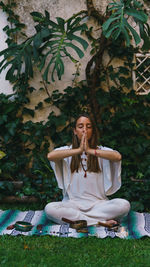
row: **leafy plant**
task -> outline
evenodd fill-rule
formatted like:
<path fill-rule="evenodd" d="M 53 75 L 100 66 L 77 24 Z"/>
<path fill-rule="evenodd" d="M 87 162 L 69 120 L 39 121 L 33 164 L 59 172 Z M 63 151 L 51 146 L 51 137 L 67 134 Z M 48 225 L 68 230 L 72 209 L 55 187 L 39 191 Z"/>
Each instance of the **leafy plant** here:
<path fill-rule="evenodd" d="M 1 159 L 7 155 L 2 151 L 0 151 L 0 159 Z"/>
<path fill-rule="evenodd" d="M 97 115 L 97 120 L 99 123 L 97 124 L 100 135 L 99 143 L 105 146 L 111 147 L 119 151 L 123 155 L 122 166 L 122 187 L 116 195 L 118 197 L 127 198 L 133 205 L 134 210 L 142 211 L 150 208 L 148 198 L 150 169 L 149 164 L 149 158 L 150 150 L 149 141 L 150 137 L 149 128 L 150 99 L 150 95 L 139 96 L 132 90 L 125 92 L 120 88 L 112 86 L 108 92 L 105 92 L 102 88 L 98 88 L 96 96 L 99 106 L 99 111 Z M 79 115 L 82 110 L 89 105 L 89 97 L 90 91 L 88 87 L 80 84 L 80 87 L 69 87 L 65 89 L 63 94 L 58 91 L 54 91 L 49 101 L 60 110 L 60 115 L 56 115 L 55 113 L 50 113 L 47 125 L 51 130 L 51 138 L 57 147 L 67 143 L 71 143 L 72 123 L 74 120 L 73 118 Z M 118 73 L 114 73 L 113 67 L 110 71 L 109 74 L 114 76 L 124 86 L 124 80 L 120 78 L 126 70 L 127 73 L 128 69 L 127 67 L 124 69 L 119 69 Z M 126 85 L 131 84 L 129 78 L 129 81 L 126 80 Z M 63 127 L 56 127 L 60 126 L 62 121 Z"/>
<path fill-rule="evenodd" d="M 0 159 L 1 159 L 7 155 L 2 151 L 0 151 Z M 1 173 L 1 168 L 0 170 L 0 175 Z"/>
<path fill-rule="evenodd" d="M 21 43 L 13 42 L 10 43 L 8 48 L 0 52 L 0 56 L 4 55 L 4 59 L 0 62 L 0 72 L 7 67 L 10 69 L 7 72 L 6 77 L 9 81 L 14 82 L 18 79 L 23 71 L 26 80 L 33 76 L 33 66 L 36 64 L 41 72 L 44 68 L 43 74 L 43 78 L 47 83 L 50 79 L 48 77 L 50 68 L 51 70 L 51 80 L 54 81 L 55 79 L 55 71 L 59 80 L 64 73 L 64 68 L 63 57 L 69 57 L 73 62 L 77 62 L 77 59 L 74 58 L 68 49 L 69 48 L 76 52 L 79 58 L 82 58 L 84 55 L 83 51 L 73 42 L 75 42 L 81 45 L 84 50 L 86 50 L 89 44 L 81 37 L 74 33 L 81 33 L 87 29 L 86 23 L 82 23 L 82 17 L 75 15 L 65 21 L 63 18 L 57 17 L 57 22 L 50 20 L 50 15 L 46 10 L 44 15 L 38 12 L 32 12 L 31 14 L 35 23 L 39 23 L 35 27 L 36 33 L 32 36 Z"/>
<path fill-rule="evenodd" d="M 48 159 L 44 156 L 43 157 L 39 156 L 39 158 L 34 159 L 32 170 L 33 174 L 35 175 L 36 179 L 32 181 L 32 188 L 38 188 L 36 194 L 42 202 L 55 201 L 53 200 L 58 201 L 62 199 L 62 193 L 60 189 L 58 188 L 55 176 L 53 171 L 50 166 Z"/>
<path fill-rule="evenodd" d="M 137 45 L 141 42 L 142 38 L 144 42 L 143 47 L 143 49 L 148 49 L 150 46 L 150 30 L 149 26 L 147 22 L 148 21 L 148 17 L 142 8 L 143 6 L 141 2 L 134 0 L 129 0 L 125 1 L 123 0 L 117 1 L 113 0 L 112 2 L 108 4 L 107 13 L 108 14 L 110 14 L 108 19 L 106 20 L 102 26 L 103 30 L 103 34 L 104 34 L 106 38 L 112 37 L 115 41 L 116 40 L 122 35 L 126 42 L 127 47 L 131 44 L 131 36 L 133 37 L 136 45 Z M 133 27 L 129 21 L 132 17 L 133 20 L 136 24 L 136 28 L 140 29 L 139 30 L 139 35 L 137 32 Z"/>
<path fill-rule="evenodd" d="M 5 28 L 8 35 L 8 48 L 0 53 L 5 56 L 0 66 L 0 70 L 8 66 L 7 79 L 14 83 L 13 89 L 15 93 L 10 96 L 1 95 L 0 102 L 1 122 L 0 147 L 7 155 L 0 161 L 1 177 L 12 179 L 23 180 L 24 184 L 20 191 L 15 192 L 18 196 L 29 195 L 37 196 L 42 201 L 60 200 L 61 196 L 60 191 L 57 187 L 53 172 L 46 157 L 51 141 L 57 146 L 71 142 L 72 127 L 74 119 L 81 111 L 85 111 L 85 107 L 92 113 L 101 136 L 100 140 L 101 144 L 117 149 L 123 154 L 123 187 L 117 194 L 121 197 L 125 197 L 133 203 L 134 207 L 140 210 L 149 209 L 148 199 L 149 183 L 148 179 L 150 174 L 149 163 L 149 103 L 149 96 L 137 96 L 132 89 L 132 70 L 134 66 L 133 58 L 139 47 L 131 46 L 131 33 L 137 45 L 141 39 L 145 39 L 143 50 L 149 43 L 147 18 L 139 2 L 135 1 L 123 1 L 110 3 L 105 19 L 101 19 L 100 14 L 97 14 L 98 22 L 103 23 L 103 34 L 95 40 L 92 36 L 92 29 L 88 30 L 81 17 L 81 13 L 87 15 L 85 11 L 75 15 L 66 21 L 58 17 L 55 22 L 50 20 L 49 14 L 46 10 L 44 15 L 36 11 L 31 14 L 36 25 L 35 27 L 36 33 L 19 44 L 13 36 L 18 34 L 17 29 L 18 22 L 9 5 L 0 4 L 9 14 L 9 18 L 16 19 L 14 28 Z M 71 54 L 75 51 L 80 59 L 88 43 L 78 34 L 86 30 L 87 35 L 92 42 L 92 58 L 90 58 L 86 68 L 86 79 L 66 88 L 62 94 L 57 89 L 43 101 L 48 104 L 55 106 L 60 112 L 58 116 L 52 111 L 45 122 L 39 122 L 35 123 L 30 120 L 24 123 L 22 118 L 27 114 L 32 119 L 38 109 L 44 108 L 41 100 L 33 110 L 26 107 L 29 102 L 28 94 L 33 92 L 35 88 L 29 86 L 28 81 L 34 74 L 34 65 L 38 66 L 46 82 L 54 81 L 56 76 L 61 79 L 64 71 L 63 58 L 67 56 L 74 62 L 78 60 Z M 138 37 L 128 24 L 129 17 L 134 19 L 141 29 Z M 1 182 L 1 195 L 10 194 L 15 190 Z M 111 61 L 117 58 L 124 60 L 124 66 L 113 67 Z M 106 49 L 110 59 L 107 67 L 102 63 Z M 103 83 L 107 84 L 108 92 L 103 91 Z M 96 15 L 93 6 L 88 13 Z M 22 31 L 21 25 L 18 32 Z M 139 182 L 133 182 L 133 178 Z M 49 77 L 49 70 L 52 75 Z"/>

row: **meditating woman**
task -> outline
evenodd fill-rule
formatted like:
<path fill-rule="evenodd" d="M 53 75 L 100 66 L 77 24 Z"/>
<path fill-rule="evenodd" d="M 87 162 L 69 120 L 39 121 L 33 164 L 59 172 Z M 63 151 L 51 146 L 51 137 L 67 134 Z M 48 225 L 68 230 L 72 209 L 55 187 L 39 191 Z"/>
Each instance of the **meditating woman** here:
<path fill-rule="evenodd" d="M 53 202 L 46 205 L 45 210 L 47 217 L 54 222 L 61 224 L 63 217 L 71 221 L 82 220 L 86 220 L 88 225 L 103 224 L 108 227 L 111 227 L 127 215 L 130 209 L 130 204 L 127 200 L 118 198 L 109 200 L 107 196 L 111 195 L 117 191 L 121 185 L 121 154 L 115 150 L 102 146 L 98 146 L 97 139 L 96 129 L 90 116 L 86 114 L 83 114 L 76 119 L 73 135 L 72 145 L 58 148 L 47 154 L 54 172 L 59 186 L 63 191 L 63 200 L 58 202 Z"/>

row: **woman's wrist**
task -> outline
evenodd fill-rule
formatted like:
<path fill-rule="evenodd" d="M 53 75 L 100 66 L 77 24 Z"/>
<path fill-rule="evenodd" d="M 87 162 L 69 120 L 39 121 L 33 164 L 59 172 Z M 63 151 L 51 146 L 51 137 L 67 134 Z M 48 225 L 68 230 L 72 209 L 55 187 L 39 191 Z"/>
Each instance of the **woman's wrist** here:
<path fill-rule="evenodd" d="M 94 151 L 94 155 L 97 157 L 98 156 L 96 148 Z"/>
<path fill-rule="evenodd" d="M 86 153 L 94 156 L 103 158 L 108 160 L 115 161 L 120 161 L 121 159 L 121 155 L 120 153 L 116 151 L 102 150 L 98 148 L 97 149 L 93 149 L 89 148 L 86 152 L 88 152 Z"/>
<path fill-rule="evenodd" d="M 86 150 L 86 153 L 91 155 L 95 155 L 95 149 L 89 148 Z"/>
<path fill-rule="evenodd" d="M 83 149 L 82 151 L 81 147 L 75 149 L 77 153 L 78 154 L 82 154 L 83 153 Z"/>
<path fill-rule="evenodd" d="M 87 152 L 86 150 L 87 154 L 88 154 L 92 155 L 96 157 L 100 157 L 99 150 L 101 149 L 93 148 L 95 149 L 92 148 L 88 148 Z"/>

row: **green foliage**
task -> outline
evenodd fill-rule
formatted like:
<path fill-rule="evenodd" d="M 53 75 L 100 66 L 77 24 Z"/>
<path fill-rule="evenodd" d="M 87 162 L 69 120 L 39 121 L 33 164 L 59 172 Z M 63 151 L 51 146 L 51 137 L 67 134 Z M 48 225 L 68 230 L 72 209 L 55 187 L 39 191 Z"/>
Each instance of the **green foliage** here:
<path fill-rule="evenodd" d="M 123 186 L 115 196 L 126 198 L 132 203 L 133 209 L 141 211 L 150 209 L 149 200 L 148 202 L 150 184 L 149 183 L 150 170 L 149 163 L 150 146 L 149 145 L 150 136 L 149 127 L 150 101 L 150 95 L 137 96 L 133 90 L 125 92 L 121 88 L 117 88 L 112 86 L 109 92 L 105 92 L 102 88 L 98 88 L 96 97 L 99 105 L 99 112 L 96 116 L 96 120 L 102 121 L 97 124 L 100 135 L 100 143 L 105 146 L 111 147 L 118 150 L 123 155 L 122 168 L 122 174 Z M 52 113 L 50 115 L 47 124 L 51 129 L 51 138 L 57 147 L 71 142 L 71 135 L 74 118 L 80 114 L 83 107 L 89 105 L 89 101 L 90 89 L 85 86 L 81 86 L 73 88 L 69 87 L 65 89 L 63 94 L 57 91 L 54 91 L 49 101 L 58 108 L 61 112 L 59 116 Z M 129 70 L 127 67 L 120 67 L 118 73 L 114 72 L 113 68 L 109 71 L 109 75 L 113 76 L 113 80 L 119 79 L 122 86 L 128 88 L 132 86 L 130 79 L 120 79 L 125 74 L 128 74 Z M 62 123 L 64 127 L 56 127 Z"/>
<path fill-rule="evenodd" d="M 60 267 L 78 267 L 76 266 L 85 267 L 93 267 L 106 266 L 129 267 L 127 266 L 134 267 L 135 265 L 138 267 L 144 266 L 148 267 L 150 262 L 149 247 L 149 237 L 138 240 L 125 240 L 118 238 L 105 238 L 101 239 L 96 237 L 80 238 L 65 238 L 45 236 L 25 236 L 21 235 L 15 236 L 3 235 L 0 239 L 0 265 L 7 267 L 12 266 L 12 262 L 14 267 L 26 266 L 30 267 L 34 266 L 43 267 L 53 267 L 51 266 Z"/>
<path fill-rule="evenodd" d="M 97 97 L 102 111 L 101 116 L 101 124 L 98 125 L 101 135 L 101 143 L 105 145 L 106 144 L 111 147 L 120 151 L 123 156 L 122 167 L 122 172 L 123 186 L 118 195 L 126 198 L 135 204 L 133 208 L 141 211 L 145 208 L 149 209 L 150 207 L 148 199 L 149 191 L 149 181 L 150 171 L 149 160 L 150 148 L 149 144 L 150 140 L 149 124 L 150 102 L 150 95 L 141 96 L 137 96 L 133 90 L 125 94 L 121 89 L 119 90 L 114 87 L 113 86 L 108 94 L 102 90 L 97 91 Z"/>
<path fill-rule="evenodd" d="M 6 96 L 3 94 L 0 95 L 0 114 L 2 114 L 0 122 L 1 129 L 0 138 L 0 150 L 4 151 L 5 157 L 1 158 L 0 163 L 0 167 L 1 171 L 0 176 L 0 188 L 1 197 L 4 195 L 11 195 L 14 191 L 17 196 L 29 195 L 33 195 L 38 197 L 41 201 L 45 201 L 60 198 L 60 191 L 56 187 L 56 183 L 54 180 L 54 175 L 51 170 L 48 166 L 48 162 L 45 158 L 48 151 L 49 144 L 47 136 L 47 126 L 43 122 L 35 123 L 31 121 L 23 122 L 23 117 L 24 111 L 23 104 L 17 95 L 10 95 Z M 15 187 L 8 182 L 14 180 L 20 180 L 24 182 L 23 188 L 15 192 L 14 188 Z M 29 109 L 28 111 L 28 115 L 32 115 Z"/>
<path fill-rule="evenodd" d="M 33 163 L 31 171 L 35 175 L 36 179 L 34 180 L 32 185 L 31 190 L 32 192 L 32 188 L 35 187 L 35 188 L 39 187 L 40 191 L 37 195 L 37 192 L 36 194 L 42 202 L 49 202 L 53 200 L 57 201 L 61 200 L 62 196 L 62 193 L 60 189 L 58 188 L 56 180 L 54 173 L 51 168 L 49 162 L 45 156 L 40 156 L 35 158 Z"/>
<path fill-rule="evenodd" d="M 0 151 L 0 159 L 1 159 L 7 155 L 2 151 Z"/>
<path fill-rule="evenodd" d="M 16 8 L 16 4 L 14 0 L 10 0 L 8 4 L 4 4 L 4 2 L 0 1 L 0 6 L 4 12 L 6 12 L 8 15 L 8 19 L 7 17 L 8 24 L 7 26 L 3 28 L 4 32 L 6 33 L 8 38 L 7 38 L 6 42 L 8 45 L 9 46 L 12 42 L 12 40 L 17 40 L 18 34 L 20 37 L 24 37 L 25 35 L 23 31 L 24 27 L 25 29 L 25 24 L 19 22 L 19 16 L 14 13 L 15 12 L 12 10 Z M 13 28 L 12 26 L 13 24 Z"/>
<path fill-rule="evenodd" d="M 115 40 L 116 40 L 122 36 L 125 41 L 127 46 L 131 46 L 131 36 L 133 37 L 136 45 L 138 45 L 141 41 L 143 38 L 144 43 L 142 48 L 145 50 L 148 50 L 150 46 L 150 29 L 148 23 L 147 24 L 148 17 L 144 11 L 143 8 L 142 3 L 139 1 L 133 0 L 135 1 L 129 0 L 126 1 L 124 0 L 117 1 L 113 0 L 113 2 L 109 3 L 108 6 L 107 11 L 109 15 L 109 17 L 104 23 L 102 27 L 103 29 L 103 33 L 107 39 L 108 38 L 110 37 Z M 132 18 L 139 30 L 139 35 L 137 32 L 132 26 L 130 22 L 131 18 Z"/>
<path fill-rule="evenodd" d="M 17 110 L 19 109 L 19 105 L 16 100 L 15 102 L 14 102 L 10 100 L 12 96 L 6 96 L 2 94 L 1 93 L 0 104 L 0 113 L 2 114 L 0 122 L 1 130 L 0 143 L 0 147 L 6 154 L 5 158 L 2 159 L 0 165 L 1 163 L 1 166 L 2 174 L 5 169 L 5 173 L 9 176 L 13 172 L 15 172 L 16 167 L 15 163 L 16 161 L 20 162 L 20 171 L 22 167 L 20 161 L 16 156 L 14 152 L 19 155 L 20 149 L 20 135 L 22 126 L 22 122 L 20 118 L 21 117 L 16 117 Z M 11 153 L 11 159 L 15 158 L 15 162 L 11 161 L 7 162 L 7 160 Z M 11 149 L 8 152 L 7 148 L 9 148 L 10 144 L 10 139 L 12 143 Z M 8 163 L 5 165 L 3 165 L 3 161 L 5 161 Z M 16 135 L 16 132 L 19 128 L 18 135 Z M 16 146 L 17 143 L 17 148 Z M 13 155 L 12 153 L 13 150 Z"/>
<path fill-rule="evenodd" d="M 38 12 L 31 12 L 35 25 L 36 33 L 19 44 L 13 37 L 22 31 L 23 25 L 19 26 L 17 18 L 11 10 L 11 5 L 0 4 L 5 12 L 9 14 L 10 22 L 16 27 L 12 28 L 5 27 L 5 31 L 8 35 L 8 48 L 0 53 L 4 58 L 0 64 L 0 71 L 9 66 L 6 78 L 14 84 L 13 89 L 15 93 L 8 96 L 1 94 L 0 103 L 0 112 L 1 116 L 0 123 L 1 128 L 0 139 L 0 149 L 7 155 L 0 160 L 1 178 L 7 180 L 0 182 L 0 190 L 1 196 L 14 193 L 19 196 L 26 195 L 36 195 L 42 202 L 61 199 L 61 192 L 57 187 L 53 172 L 46 157 L 51 140 L 57 147 L 71 142 L 71 136 L 74 119 L 86 106 L 91 110 L 101 136 L 100 143 L 118 150 L 123 154 L 123 186 L 117 195 L 126 198 L 133 203 L 134 209 L 141 210 L 150 209 L 148 199 L 150 170 L 149 165 L 149 141 L 150 137 L 149 130 L 150 96 L 137 96 L 132 89 L 132 79 L 131 74 L 134 66 L 133 61 L 134 54 L 138 49 L 131 46 L 131 33 L 137 45 L 142 38 L 144 42 L 143 49 L 147 49 L 149 43 L 147 17 L 143 11 L 140 3 L 136 1 L 124 1 L 119 2 L 113 1 L 108 8 L 109 17 L 103 25 L 103 30 L 106 37 L 111 39 L 111 45 L 107 46 L 107 50 L 111 59 L 120 58 L 125 59 L 124 65 L 116 68 L 110 65 L 104 68 L 96 66 L 97 80 L 93 82 L 95 91 L 87 85 L 87 81 L 81 81 L 75 86 L 66 88 L 62 94 L 57 89 L 42 102 L 38 103 L 34 109 L 30 109 L 25 105 L 29 103 L 27 95 L 36 89 L 29 86 L 28 81 L 34 74 L 34 65 L 36 65 L 43 74 L 43 79 L 48 83 L 55 80 L 56 75 L 60 80 L 64 72 L 63 56 L 68 57 L 74 62 L 78 62 L 71 53 L 76 52 L 79 58 L 83 57 L 83 52 L 87 47 L 87 42 L 78 34 L 88 29 L 79 15 L 75 15 L 66 21 L 61 18 L 56 18 L 56 22 L 52 21 L 47 10 L 44 15 Z M 23 123 L 24 115 L 28 115 L 31 119 L 35 117 L 35 112 L 43 108 L 44 103 L 55 106 L 60 112 L 58 116 L 52 111 L 45 122 L 34 123 L 30 120 Z M 23 180 L 23 188 L 15 192 L 8 180 Z M 128 17 L 133 17 L 140 29 L 139 36 L 128 23 Z M 98 47 L 99 38 L 92 43 L 92 52 L 105 51 L 105 47 Z M 105 92 L 101 86 L 102 81 L 108 85 L 109 92 Z M 93 99 L 97 105 L 97 112 L 93 103 Z M 127 46 L 122 43 L 125 38 Z M 51 75 L 49 79 L 49 71 L 51 71 Z M 134 178 L 139 182 L 133 182 Z M 111 81 L 114 85 L 110 86 Z"/>
<path fill-rule="evenodd" d="M 50 80 L 55 81 L 55 72 L 59 80 L 61 80 L 61 78 L 64 73 L 64 67 L 63 58 L 68 57 L 74 62 L 78 61 L 70 52 L 70 48 L 75 52 L 80 59 L 84 56 L 82 49 L 77 46 L 76 43 L 80 45 L 85 51 L 87 48 L 89 43 L 76 33 L 84 31 L 87 29 L 86 23 L 82 23 L 82 18 L 78 16 L 73 16 L 66 21 L 63 18 L 57 17 L 57 22 L 50 20 L 50 15 L 46 10 L 44 15 L 38 12 L 32 12 L 31 14 L 35 23 L 36 23 L 35 27 L 36 33 L 32 36 L 30 38 L 26 38 L 22 43 L 18 43 L 14 41 L 9 42 L 9 47 L 4 50 L 0 52 L 0 56 L 4 55 L 4 59 L 0 63 L 0 72 L 7 67 L 9 68 L 6 75 L 6 79 L 12 82 L 17 81 L 20 77 L 21 73 L 24 73 L 26 81 L 33 76 L 33 67 L 34 65 L 38 66 L 39 70 L 43 72 L 43 78 L 47 83 Z M 4 11 L 10 12 L 10 10 L 6 10 L 5 5 L 1 3 Z M 51 79 L 49 79 L 49 72 L 51 69 Z M 17 23 L 16 27 L 19 25 Z"/>
<path fill-rule="evenodd" d="M 45 102 L 55 106 L 60 110 L 60 115 L 57 115 L 53 112 L 50 113 L 46 122 L 42 122 L 34 123 L 30 121 L 23 123 L 24 104 L 22 102 L 22 97 L 15 95 L 13 100 L 11 96 L 1 95 L 0 110 L 2 115 L 1 126 L 1 142 L 0 150 L 4 151 L 6 155 L 0 162 L 0 167 L 2 171 L 1 177 L 5 177 L 11 179 L 24 180 L 24 187 L 15 194 L 19 196 L 26 195 L 32 195 L 36 196 L 43 202 L 60 199 L 61 195 L 60 191 L 57 187 L 54 175 L 49 166 L 49 162 L 45 159 L 49 146 L 48 137 L 58 146 L 64 145 L 71 142 L 72 127 L 75 118 L 83 109 L 83 107 L 90 105 L 90 97 L 91 91 L 89 87 L 85 86 L 84 81 L 75 87 L 67 87 L 62 94 L 56 90 L 52 93 L 52 95 L 44 100 Z M 133 90 L 123 91 L 122 88 L 132 88 L 132 81 L 130 76 L 125 77 L 131 73 L 132 63 L 132 58 L 130 54 L 128 65 L 118 67 L 118 71 L 111 66 L 107 70 L 109 77 L 121 87 L 111 87 L 109 92 L 105 92 L 101 87 L 97 88 L 96 98 L 99 106 L 99 111 L 96 115 L 96 121 L 102 120 L 98 124 L 98 128 L 101 137 L 100 144 L 119 150 L 123 156 L 123 164 L 122 173 L 123 185 L 117 196 L 126 198 L 132 202 L 134 210 L 142 211 L 150 208 L 148 199 L 149 193 L 149 177 L 150 173 L 149 162 L 149 156 L 150 152 L 149 143 L 149 125 L 150 99 L 150 95 L 141 96 L 137 96 Z M 9 195 L 15 190 L 7 183 L 1 183 L 1 194 Z M 101 73 L 101 78 L 103 82 L 106 78 L 106 73 Z M 26 110 L 30 116 L 34 115 L 35 110 L 31 111 L 27 109 Z M 132 178 L 133 178 L 140 182 L 134 182 Z M 24 87 L 24 83 L 22 83 L 22 90 Z M 24 97 L 25 103 L 28 101 Z"/>
<path fill-rule="evenodd" d="M 80 112 L 83 106 L 87 104 L 89 100 L 87 100 L 87 96 L 90 92 L 88 87 L 86 86 L 80 86 L 72 87 L 70 86 L 65 89 L 63 93 L 61 93 L 57 90 L 53 91 L 52 95 L 48 99 L 50 104 L 56 106 L 60 111 L 60 115 L 57 115 L 53 112 L 50 113 L 46 125 L 48 127 L 51 137 L 52 140 L 55 144 L 57 146 L 65 145 L 66 143 L 70 143 L 72 139 L 72 128 L 74 119 Z"/>
<path fill-rule="evenodd" d="M 0 159 L 1 159 L 7 155 L 2 151 L 0 151 Z M 0 175 L 1 173 L 1 168 L 0 170 Z"/>

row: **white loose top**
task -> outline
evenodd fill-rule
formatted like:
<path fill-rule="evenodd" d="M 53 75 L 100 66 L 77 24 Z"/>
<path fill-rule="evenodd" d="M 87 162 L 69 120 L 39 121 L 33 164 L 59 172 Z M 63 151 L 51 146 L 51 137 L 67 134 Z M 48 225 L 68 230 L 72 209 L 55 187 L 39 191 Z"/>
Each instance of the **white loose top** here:
<path fill-rule="evenodd" d="M 50 162 L 55 174 L 58 184 L 59 188 L 63 190 L 63 200 L 71 200 L 81 207 L 81 210 L 83 206 L 85 210 L 93 206 L 97 201 L 102 200 L 108 200 L 107 196 L 112 194 L 116 192 L 121 186 L 121 161 L 115 162 L 101 158 L 98 158 L 100 167 L 102 171 L 97 173 L 93 172 L 87 172 L 87 176 L 85 179 L 84 175 L 85 173 L 81 167 L 78 172 L 71 173 L 70 167 L 71 159 L 73 157 L 68 157 L 61 160 L 54 162 Z M 71 149 L 73 146 L 66 146 L 55 149 L 58 150 Z M 112 149 L 102 146 L 97 147 L 103 150 L 108 150 L 113 151 Z"/>

